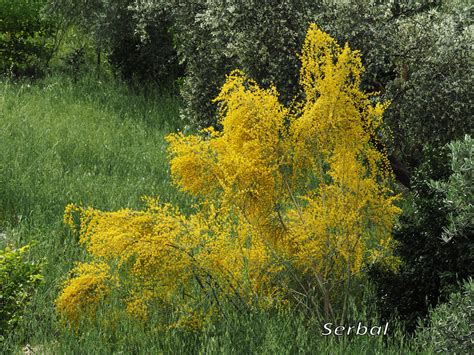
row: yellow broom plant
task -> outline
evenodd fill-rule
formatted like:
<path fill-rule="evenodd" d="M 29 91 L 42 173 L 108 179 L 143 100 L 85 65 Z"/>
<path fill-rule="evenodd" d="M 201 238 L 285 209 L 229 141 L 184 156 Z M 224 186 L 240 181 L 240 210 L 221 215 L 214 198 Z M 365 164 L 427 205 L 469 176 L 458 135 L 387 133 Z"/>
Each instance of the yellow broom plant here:
<path fill-rule="evenodd" d="M 334 319 L 343 318 L 351 283 L 361 275 L 366 267 L 376 262 L 396 269 L 399 260 L 392 256 L 393 242 L 391 235 L 395 220 L 400 211 L 394 204 L 395 197 L 389 186 L 391 174 L 386 154 L 374 145 L 373 140 L 379 133 L 386 104 L 376 103 L 359 88 L 363 69 L 359 52 L 338 45 L 336 41 L 313 24 L 309 27 L 300 58 L 302 63 L 300 77 L 303 99 L 295 99 L 290 108 L 280 104 L 276 88 L 262 88 L 238 69 L 230 74 L 215 101 L 219 104 L 221 130 L 217 131 L 211 127 L 195 135 L 173 134 L 167 137 L 173 182 L 182 190 L 197 199 L 194 213 L 186 216 L 175 206 L 148 197 L 144 211 L 124 210 L 107 212 L 71 205 L 66 208 L 65 220 L 74 229 L 73 214 L 80 214 L 79 239 L 90 255 L 90 262 L 77 267 L 56 301 L 57 311 L 73 322 L 86 310 L 92 311 L 116 289 L 123 288 L 128 312 L 145 320 L 153 304 L 164 305 L 180 314 L 174 323 L 166 325 L 199 327 L 206 319 L 222 313 L 224 303 L 238 309 L 257 307 L 262 308 L 294 304 L 300 295 L 307 296 L 309 289 L 317 290 L 318 300 L 314 310 Z"/>

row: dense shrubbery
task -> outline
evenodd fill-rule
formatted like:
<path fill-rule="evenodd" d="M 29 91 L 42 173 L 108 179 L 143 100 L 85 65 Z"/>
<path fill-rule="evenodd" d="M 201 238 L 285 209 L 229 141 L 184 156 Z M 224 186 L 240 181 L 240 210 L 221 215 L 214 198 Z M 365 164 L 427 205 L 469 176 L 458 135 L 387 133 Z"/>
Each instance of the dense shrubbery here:
<path fill-rule="evenodd" d="M 472 236 L 474 232 L 474 187 L 472 183 L 474 180 L 474 142 L 470 136 L 466 135 L 463 140 L 451 142 L 448 146 L 450 152 L 451 164 L 450 166 L 452 173 L 447 181 L 435 181 L 430 184 L 435 189 L 443 193 L 445 197 L 443 202 L 448 212 L 448 224 L 443 230 L 442 238 L 444 242 L 448 243 L 455 238 L 462 240 Z"/>
<path fill-rule="evenodd" d="M 472 327 L 474 323 L 474 283 L 471 279 L 465 283 L 460 292 L 456 292 L 451 295 L 448 302 L 437 307 L 430 312 L 428 324 L 420 328 L 417 333 L 416 340 L 418 346 L 422 349 L 432 349 L 437 353 L 445 353 L 466 354 L 471 353 L 474 347 L 474 332 Z"/>
<path fill-rule="evenodd" d="M 171 23 L 166 13 L 161 12 L 155 16 L 153 20 L 138 28 L 139 24 L 134 12 L 130 7 L 132 0 L 109 1 L 101 0 L 89 1 L 85 3 L 79 0 L 48 0 L 47 13 L 63 25 L 63 32 L 71 26 L 76 26 L 96 40 L 97 59 L 100 65 L 100 55 L 104 54 L 116 72 L 124 79 L 132 83 L 147 83 L 163 87 L 172 86 L 177 79 L 182 73 L 182 69 L 178 62 L 176 52 L 173 45 L 173 38 L 170 29 Z"/>
<path fill-rule="evenodd" d="M 195 124 L 204 127 L 217 122 L 217 106 L 210 101 L 217 95 L 226 75 L 235 68 L 241 69 L 262 85 L 269 86 L 272 82 L 281 94 L 280 98 L 286 103 L 295 96 L 298 86 L 297 77 L 299 70 L 299 62 L 295 55 L 301 47 L 307 27 L 319 5 L 312 1 L 224 1 L 220 0 L 196 1 L 191 4 L 185 4 L 179 1 L 157 1 L 136 2 L 135 10 L 140 17 L 143 24 L 153 23 L 157 13 L 166 12 L 172 17 L 178 53 L 182 62 L 186 63 L 186 69 L 182 94 L 186 103 L 185 112 Z"/>
<path fill-rule="evenodd" d="M 473 110 L 470 89 L 474 84 L 474 75 L 470 43 L 474 41 L 472 19 L 469 14 L 473 11 L 471 6 L 442 11 L 432 11 L 400 19 L 398 25 L 399 34 L 394 43 L 393 61 L 397 66 L 398 78 L 389 83 L 386 96 L 393 101 L 387 116 L 387 121 L 394 135 L 395 148 L 398 156 L 410 167 L 414 168 L 431 157 L 423 150 L 423 146 L 436 150 L 441 148 L 450 141 L 461 138 L 466 133 L 471 133 L 474 127 L 472 121 L 468 119 Z"/>
<path fill-rule="evenodd" d="M 96 35 L 108 51 L 107 58 L 123 79 L 137 83 L 145 82 L 163 87 L 170 86 L 182 73 L 173 44 L 173 39 L 170 30 L 171 23 L 166 13 L 160 13 L 153 22 L 141 27 L 139 33 L 137 28 L 138 22 L 129 6 L 133 2 L 130 0 L 123 0 L 116 2 L 102 2 L 103 12 L 97 25 L 98 29 Z"/>
<path fill-rule="evenodd" d="M 417 172 L 414 177 L 413 187 L 394 237 L 400 242 L 397 251 L 403 261 L 398 275 L 374 272 L 374 279 L 379 286 L 380 308 L 385 316 L 397 313 L 406 321 L 409 328 L 414 329 L 418 317 L 427 315 L 429 307 L 447 299 L 450 293 L 456 290 L 458 283 L 469 276 L 474 268 L 473 221 L 473 194 L 472 175 L 473 143 L 470 137 L 466 136 L 464 140 L 449 144 L 450 154 L 449 160 L 447 149 L 438 153 L 434 151 L 430 152 L 431 160 L 426 162 Z M 437 181 L 429 180 L 426 176 L 436 176 Z M 447 170 L 447 166 L 451 166 L 451 174 Z"/>
<path fill-rule="evenodd" d="M 92 315 L 98 304 L 114 291 L 123 296 L 130 314 L 147 319 L 150 305 L 159 305 L 183 314 L 175 325 L 195 326 L 207 318 L 222 314 L 222 304 L 234 305 L 237 311 L 247 307 L 264 308 L 305 303 L 328 319 L 345 321 L 349 298 L 368 266 L 376 262 L 395 270 L 399 261 L 391 256 L 393 225 L 399 210 L 393 203 L 395 198 L 389 187 L 390 170 L 385 154 L 375 148 L 370 139 L 380 127 L 385 104 L 371 102 L 368 95 L 360 91 L 360 75 L 363 69 L 358 52 L 339 47 L 333 39 L 313 25 L 309 30 L 302 50 L 300 83 L 306 97 L 289 108 L 279 103 L 276 88 L 263 89 L 238 70 L 229 75 L 218 96 L 222 133 L 210 128 L 197 135 L 174 134 L 168 137 L 172 177 L 181 189 L 197 199 L 194 214 L 184 216 L 177 207 L 150 199 L 146 211 L 123 210 L 116 212 L 106 212 L 69 206 L 65 214 L 66 222 L 74 227 L 73 211 L 80 211 L 80 239 L 93 259 L 78 266 L 56 303 L 59 312 L 75 323 L 81 315 Z"/>
<path fill-rule="evenodd" d="M 40 265 L 28 261 L 26 257 L 28 246 L 23 247 L 18 249 L 8 246 L 4 249 L 0 249 L 0 345 L 1 347 L 4 339 L 14 328 L 23 317 L 23 312 L 29 303 L 33 292 L 42 280 Z"/>
<path fill-rule="evenodd" d="M 112 65 L 120 74 L 123 79 L 133 83 L 148 83 L 162 87 L 173 86 L 178 78 L 182 73 L 182 69 L 178 62 L 176 51 L 173 46 L 169 20 L 164 15 L 155 22 L 144 27 L 143 30 L 146 37 L 142 38 L 136 33 L 137 21 L 133 19 L 133 14 L 125 7 L 119 11 L 118 15 L 110 17 L 117 19 L 107 24 L 105 31 L 109 37 L 109 50 L 108 59 Z"/>
<path fill-rule="evenodd" d="M 7 73 L 14 76 L 25 75 L 36 75 L 42 72 L 53 53 L 55 42 L 55 24 L 42 16 L 41 12 L 47 0 L 36 0 L 32 1 L 24 0 L 15 1 L 7 0 L 0 0 L 0 73 Z"/>

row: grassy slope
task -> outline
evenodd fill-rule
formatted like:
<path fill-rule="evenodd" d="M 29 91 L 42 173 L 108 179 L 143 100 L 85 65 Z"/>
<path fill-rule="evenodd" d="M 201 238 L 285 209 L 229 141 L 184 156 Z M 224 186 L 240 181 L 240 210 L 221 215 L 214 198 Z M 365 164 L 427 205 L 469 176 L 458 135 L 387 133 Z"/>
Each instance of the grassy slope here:
<path fill-rule="evenodd" d="M 179 107 L 176 99 L 168 95 L 154 94 L 151 100 L 142 95 L 134 95 L 122 86 L 111 82 L 101 84 L 86 80 L 74 85 L 67 79 L 49 78 L 34 85 L 2 83 L 0 87 L 0 226 L 3 225 L 1 244 L 8 242 L 23 244 L 32 240 L 38 241 L 33 251 L 35 257 L 46 257 L 46 285 L 39 291 L 34 303 L 35 312 L 28 317 L 31 329 L 47 334 L 52 332 L 50 319 L 54 317 L 51 306 L 59 285 L 74 261 L 80 259 L 82 251 L 62 225 L 62 215 L 65 205 L 72 202 L 104 209 L 116 209 L 124 207 L 138 208 L 142 206 L 140 196 L 145 195 L 160 195 L 164 201 L 177 201 L 176 191 L 170 187 L 168 168 L 165 153 L 164 136 L 175 128 Z"/>
<path fill-rule="evenodd" d="M 351 343 L 317 336 L 321 326 L 307 327 L 299 317 L 263 314 L 233 316 L 225 323 L 212 327 L 201 334 L 187 334 L 177 331 L 146 336 L 144 330 L 125 324 L 113 338 L 92 325 L 88 333 L 78 337 L 68 332 L 58 323 L 52 305 L 61 284 L 74 262 L 81 259 L 84 253 L 62 224 L 62 213 L 66 204 L 72 202 L 110 210 L 126 207 L 139 208 L 141 195 L 159 195 L 163 200 L 177 203 L 184 207 L 187 202 L 170 184 L 165 152 L 164 136 L 180 126 L 177 100 L 165 94 L 135 95 L 116 82 L 99 83 L 87 79 L 75 84 L 64 78 L 53 77 L 32 85 L 0 83 L 0 233 L 0 246 L 8 242 L 23 244 L 32 240 L 38 241 L 32 251 L 32 258 L 46 258 L 45 285 L 39 289 L 27 314 L 21 332 L 12 336 L 11 343 L 45 346 L 41 351 L 64 353 L 108 353 L 112 351 L 139 352 L 174 352 L 200 350 L 206 353 L 239 352 L 284 353 L 304 352 L 329 353 L 375 353 L 384 347 L 384 353 L 399 351 L 401 338 L 389 349 L 383 343 L 383 339 L 360 337 Z"/>

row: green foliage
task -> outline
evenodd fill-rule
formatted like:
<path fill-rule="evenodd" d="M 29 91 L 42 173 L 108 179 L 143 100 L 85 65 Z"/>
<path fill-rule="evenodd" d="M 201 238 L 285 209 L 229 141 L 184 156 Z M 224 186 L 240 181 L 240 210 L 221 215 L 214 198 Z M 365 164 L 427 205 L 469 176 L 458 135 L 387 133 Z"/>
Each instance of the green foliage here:
<path fill-rule="evenodd" d="M 474 187 L 473 183 L 474 179 L 474 142 L 470 136 L 466 135 L 463 140 L 456 141 L 449 144 L 451 159 L 451 169 L 453 173 L 446 182 L 442 181 L 433 182 L 432 185 L 436 190 L 444 192 L 446 196 L 444 200 L 445 205 L 448 210 L 448 224 L 444 229 L 442 237 L 445 242 L 449 242 L 453 238 L 464 238 L 474 233 Z"/>
<path fill-rule="evenodd" d="M 70 77 L 77 82 L 84 76 L 90 76 L 90 73 L 95 73 L 97 78 L 105 79 L 106 77 L 110 76 L 112 68 L 108 65 L 106 56 L 102 56 L 98 57 L 97 47 L 95 38 L 86 30 L 76 25 L 71 25 L 66 29 L 62 30 L 60 36 L 61 40 L 59 42 L 56 50 L 49 64 L 49 71 L 58 75 L 62 75 Z"/>
<path fill-rule="evenodd" d="M 430 159 L 419 168 L 414 176 L 412 189 L 400 220 L 400 225 L 395 234 L 395 239 L 399 241 L 398 252 L 403 262 L 399 274 L 384 273 L 379 270 L 372 270 L 373 280 L 378 284 L 380 305 L 383 315 L 387 317 L 397 312 L 406 322 L 408 329 L 414 330 L 418 317 L 424 317 L 430 307 L 434 306 L 440 301 L 445 301 L 450 293 L 455 291 L 459 282 L 468 278 L 474 269 L 474 251 L 472 219 L 472 154 L 473 146 L 471 137 L 464 137 L 466 139 L 449 144 L 450 155 L 447 149 L 424 152 Z M 449 165 L 453 170 L 449 172 Z M 429 178 L 434 177 L 436 182 Z"/>
<path fill-rule="evenodd" d="M 387 97 L 392 100 L 392 106 L 388 111 L 387 120 L 394 135 L 395 149 L 398 156 L 412 166 L 416 167 L 419 163 L 428 159 L 422 147 L 428 145 L 435 149 L 439 149 L 452 140 L 459 139 L 465 134 L 473 131 L 474 127 L 471 116 L 474 109 L 471 89 L 474 85 L 474 70 L 471 44 L 474 40 L 474 29 L 471 15 L 473 6 L 460 5 L 449 8 L 443 8 L 401 18 L 396 23 L 397 34 L 393 44 L 392 62 L 396 65 L 397 77 L 387 85 Z"/>
<path fill-rule="evenodd" d="M 174 84 L 174 82 L 182 73 L 173 44 L 172 36 L 169 31 L 171 24 L 167 14 L 162 14 L 152 22 L 141 28 L 137 34 L 137 27 L 138 23 L 133 11 L 128 8 L 132 1 L 127 0 L 122 5 L 108 11 L 107 18 L 111 19 L 103 27 L 108 36 L 107 40 L 109 44 L 110 52 L 108 56 L 110 62 L 114 66 L 124 79 L 140 83 L 151 82 L 161 87 Z"/>
<path fill-rule="evenodd" d="M 161 87 L 173 84 L 176 79 L 181 75 L 182 70 L 178 63 L 171 33 L 169 32 L 170 20 L 165 13 L 158 14 L 153 20 L 139 28 L 137 19 L 134 12 L 130 7 L 132 0 L 109 1 L 103 0 L 86 1 L 80 0 L 69 1 L 61 0 L 49 0 L 47 10 L 50 16 L 62 19 L 64 32 L 70 27 L 76 26 L 95 38 L 97 49 L 97 59 L 100 63 L 101 52 L 105 52 L 107 58 L 117 73 L 125 80 L 141 84 L 145 82 L 156 84 Z"/>
<path fill-rule="evenodd" d="M 135 10 L 139 16 L 142 26 L 153 22 L 156 14 L 167 13 L 171 16 L 177 49 L 181 62 L 186 64 L 184 83 L 182 87 L 182 95 L 186 102 L 185 113 L 194 123 L 203 127 L 216 123 L 216 105 L 210 102 L 218 93 L 225 80 L 225 74 L 238 67 L 261 84 L 268 86 L 272 81 L 281 94 L 284 102 L 288 103 L 297 93 L 297 81 L 299 70 L 299 59 L 294 55 L 300 51 L 311 17 L 319 6 L 319 2 L 301 0 L 303 1 L 227 1 L 217 0 L 188 2 L 155 0 L 146 2 L 136 2 Z"/>
<path fill-rule="evenodd" d="M 41 265 L 28 261 L 27 256 L 28 245 L 21 248 L 15 248 L 7 246 L 0 250 L 0 343 L 1 345 L 6 335 L 13 330 L 23 317 L 23 312 L 25 308 L 29 303 L 33 293 L 40 283 L 42 279 L 41 272 Z"/>
<path fill-rule="evenodd" d="M 16 1 L 6 0 L 0 0 L 0 73 L 9 73 L 15 76 L 24 75 L 32 75 L 39 74 L 44 68 L 51 56 L 54 47 L 55 39 L 55 25 L 50 21 L 45 19 L 41 14 L 42 9 L 47 0 L 20 0 Z"/>
<path fill-rule="evenodd" d="M 474 333 L 472 327 L 474 323 L 474 281 L 471 279 L 465 283 L 461 291 L 452 294 L 448 302 L 438 306 L 430 312 L 428 325 L 421 327 L 418 331 L 415 339 L 418 346 L 422 349 L 430 348 L 437 353 L 445 353 L 466 354 L 471 353 L 474 349 Z"/>
<path fill-rule="evenodd" d="M 84 47 L 80 47 L 73 50 L 66 55 L 63 59 L 66 65 L 67 69 L 70 73 L 76 82 L 83 68 L 86 63 L 86 53 Z"/>

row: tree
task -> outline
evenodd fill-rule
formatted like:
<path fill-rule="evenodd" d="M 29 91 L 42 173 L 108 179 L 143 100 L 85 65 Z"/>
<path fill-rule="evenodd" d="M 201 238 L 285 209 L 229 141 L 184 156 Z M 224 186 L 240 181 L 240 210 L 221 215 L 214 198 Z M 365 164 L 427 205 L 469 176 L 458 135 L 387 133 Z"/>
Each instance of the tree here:
<path fill-rule="evenodd" d="M 41 0 L 29 1 L 13 1 L 0 0 L 0 73 L 16 76 L 27 75 L 32 76 L 41 74 L 51 57 L 54 49 L 55 40 L 55 24 L 42 16 L 41 11 L 46 1 Z"/>
<path fill-rule="evenodd" d="M 56 0 L 50 0 L 46 11 L 59 22 L 62 23 L 63 32 L 71 26 L 77 26 L 85 31 L 95 39 L 97 47 L 97 61 L 100 66 L 101 55 L 104 51 L 109 61 L 118 74 L 124 79 L 130 82 L 146 82 L 156 84 L 160 86 L 172 86 L 177 79 L 182 73 L 182 69 L 179 65 L 170 30 L 171 23 L 167 13 L 161 12 L 155 16 L 154 21 L 140 27 L 134 11 L 131 6 L 132 0 L 109 1 L 105 0 L 76 0 L 72 1 Z"/>

